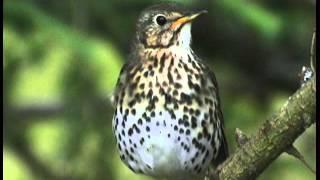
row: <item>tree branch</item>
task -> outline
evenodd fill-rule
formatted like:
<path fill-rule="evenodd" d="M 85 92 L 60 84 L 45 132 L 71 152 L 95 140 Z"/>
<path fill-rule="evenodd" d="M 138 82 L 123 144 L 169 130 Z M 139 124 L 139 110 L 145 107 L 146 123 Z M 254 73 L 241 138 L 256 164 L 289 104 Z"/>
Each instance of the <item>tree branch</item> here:
<path fill-rule="evenodd" d="M 60 116 L 67 112 L 68 112 L 68 108 L 67 108 L 65 103 L 48 102 L 46 103 L 42 104 L 38 104 L 16 105 L 12 105 L 4 103 L 3 106 L 3 111 L 6 116 L 3 118 L 8 121 L 8 115 L 10 115 L 11 120 L 13 115 L 15 121 L 29 121 L 27 122 L 42 121 L 47 119 L 45 118 L 50 118 Z M 106 107 L 106 109 L 112 109 L 110 102 L 109 102 L 107 97 L 96 97 L 98 98 L 94 98 L 90 99 L 91 106 L 96 107 Z"/>
<path fill-rule="evenodd" d="M 220 179 L 232 179 L 243 180 L 254 179 L 260 175 L 280 154 L 287 150 L 304 131 L 315 122 L 316 106 L 316 94 L 314 77 L 305 84 L 305 85 L 292 95 L 277 113 L 267 120 L 264 123 L 257 133 L 251 136 L 248 141 L 236 150 L 223 164 L 218 167 L 217 172 Z"/>
<path fill-rule="evenodd" d="M 62 114 L 65 112 L 65 108 L 63 104 L 57 103 L 48 103 L 44 104 L 35 104 L 20 106 L 13 106 L 4 104 L 4 113 L 7 114 L 13 115 L 20 120 L 26 120 L 38 118 L 43 118 L 54 117 Z"/>

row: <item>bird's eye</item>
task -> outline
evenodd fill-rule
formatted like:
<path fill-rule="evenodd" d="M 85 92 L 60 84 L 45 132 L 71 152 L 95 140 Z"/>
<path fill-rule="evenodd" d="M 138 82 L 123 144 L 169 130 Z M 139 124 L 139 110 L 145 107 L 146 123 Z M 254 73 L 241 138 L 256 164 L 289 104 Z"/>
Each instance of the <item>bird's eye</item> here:
<path fill-rule="evenodd" d="M 161 26 L 165 24 L 167 21 L 166 17 L 162 15 L 158 15 L 156 18 L 156 23 Z"/>

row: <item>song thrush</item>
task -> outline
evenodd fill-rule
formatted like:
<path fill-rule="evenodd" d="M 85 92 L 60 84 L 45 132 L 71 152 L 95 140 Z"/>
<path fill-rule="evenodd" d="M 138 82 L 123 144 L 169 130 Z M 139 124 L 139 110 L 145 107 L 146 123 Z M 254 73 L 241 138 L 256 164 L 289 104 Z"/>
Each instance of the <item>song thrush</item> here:
<path fill-rule="evenodd" d="M 179 5 L 173 4 L 160 4 L 148 8 L 141 13 L 137 23 L 137 30 L 132 53 L 128 61 L 121 70 L 113 96 L 113 102 L 116 108 L 113 119 L 113 130 L 122 161 L 133 171 L 157 178 L 176 179 L 188 179 L 202 177 L 210 164 L 216 166 L 225 160 L 228 155 L 228 150 L 224 132 L 223 118 L 221 110 L 217 83 L 214 74 L 194 52 L 190 47 L 191 39 L 191 22 L 206 11 L 191 12 Z"/>

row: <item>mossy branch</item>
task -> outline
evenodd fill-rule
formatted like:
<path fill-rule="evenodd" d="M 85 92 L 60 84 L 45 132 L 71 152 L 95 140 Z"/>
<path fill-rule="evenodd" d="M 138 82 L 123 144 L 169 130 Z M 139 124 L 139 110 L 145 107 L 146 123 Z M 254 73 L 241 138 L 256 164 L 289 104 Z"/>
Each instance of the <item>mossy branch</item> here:
<path fill-rule="evenodd" d="M 216 173 L 221 180 L 237 179 L 238 180 L 247 180 L 254 179 L 260 175 L 280 154 L 286 151 L 303 132 L 315 122 L 316 108 L 316 94 L 314 77 L 307 82 L 304 86 L 297 90 L 287 101 L 278 112 L 268 119 L 264 123 L 255 134 L 250 137 L 246 143 L 242 145 L 222 164 L 218 168 Z"/>

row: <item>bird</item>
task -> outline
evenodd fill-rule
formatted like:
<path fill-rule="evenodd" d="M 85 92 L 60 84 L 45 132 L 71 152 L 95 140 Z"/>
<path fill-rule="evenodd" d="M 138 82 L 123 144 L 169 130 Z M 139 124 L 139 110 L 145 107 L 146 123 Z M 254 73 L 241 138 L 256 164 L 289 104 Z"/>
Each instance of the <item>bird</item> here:
<path fill-rule="evenodd" d="M 229 155 L 227 142 L 225 136 L 223 115 L 222 113 L 217 81 L 213 71 L 195 53 L 191 48 L 191 26 L 193 21 L 201 15 L 207 13 L 207 10 L 192 11 L 180 4 L 168 3 L 162 3 L 148 7 L 142 11 L 137 21 L 136 32 L 128 59 L 121 69 L 111 99 L 115 110 L 112 122 L 112 128 L 121 161 L 135 173 L 152 177 L 156 179 L 184 180 L 191 179 L 202 179 L 209 167 L 216 167 L 224 161 Z"/>

